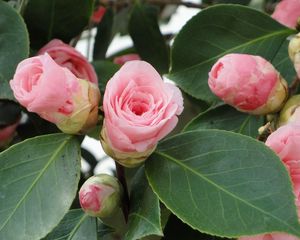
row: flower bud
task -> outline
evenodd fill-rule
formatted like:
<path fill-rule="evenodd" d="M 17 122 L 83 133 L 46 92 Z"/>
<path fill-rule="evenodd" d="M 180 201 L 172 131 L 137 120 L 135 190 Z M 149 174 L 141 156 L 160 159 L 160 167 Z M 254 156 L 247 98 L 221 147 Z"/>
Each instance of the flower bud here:
<path fill-rule="evenodd" d="M 110 215 L 117 209 L 120 204 L 121 199 L 122 191 L 121 185 L 115 177 L 105 174 L 100 174 L 91 177 L 83 184 L 79 192 L 79 196 L 80 204 L 82 208 L 88 215 L 96 217 L 106 217 Z"/>
<path fill-rule="evenodd" d="M 97 86 L 93 83 L 85 80 L 79 79 L 66 68 L 62 67 L 55 63 L 53 59 L 47 54 L 43 55 L 23 60 L 17 67 L 13 80 L 10 81 L 10 85 L 13 90 L 15 97 L 22 106 L 26 107 L 28 111 L 37 113 L 43 118 L 57 125 L 63 132 L 72 134 L 85 132 L 97 124 L 98 103 L 100 99 L 100 92 Z"/>
<path fill-rule="evenodd" d="M 300 95 L 294 95 L 287 101 L 280 113 L 280 115 L 277 126 L 282 126 L 288 123 L 295 122 L 293 123 L 297 123 L 297 121 L 300 125 Z"/>
<path fill-rule="evenodd" d="M 288 87 L 286 82 L 271 64 L 260 56 L 256 56 L 245 54 L 228 54 L 218 60 L 213 66 L 209 74 L 208 84 L 213 93 L 223 100 L 226 103 L 234 107 L 241 112 L 245 112 L 256 115 L 263 115 L 279 111 L 288 97 Z"/>
<path fill-rule="evenodd" d="M 297 73 L 298 77 L 300 76 L 300 33 L 296 34 L 291 40 L 289 44 L 288 50 L 290 59 L 294 63 L 294 67 Z"/>
<path fill-rule="evenodd" d="M 296 28 L 298 19 L 300 16 L 300 1 L 298 0 L 282 0 L 282 1 L 278 3 L 273 14 L 272 13 L 272 18 L 273 18 L 282 24 L 288 27 L 292 28 Z"/>
<path fill-rule="evenodd" d="M 140 56 L 137 54 L 126 54 L 124 55 L 115 57 L 113 60 L 114 63 L 120 65 L 124 65 L 126 62 L 136 60 L 141 60 Z"/>
<path fill-rule="evenodd" d="M 120 69 L 107 83 L 103 101 L 103 108 L 105 116 L 100 138 L 104 151 L 115 160 L 125 167 L 135 167 L 143 162 L 154 150 L 158 142 L 175 128 L 178 121 L 178 116 L 183 110 L 183 99 L 180 91 L 175 85 L 164 82 L 158 72 L 149 64 L 143 61 L 136 60 L 125 63 Z"/>

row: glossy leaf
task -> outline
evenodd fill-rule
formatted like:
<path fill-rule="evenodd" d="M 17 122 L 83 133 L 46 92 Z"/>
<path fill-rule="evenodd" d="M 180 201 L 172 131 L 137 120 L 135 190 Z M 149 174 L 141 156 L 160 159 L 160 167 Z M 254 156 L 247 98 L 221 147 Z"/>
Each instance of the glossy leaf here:
<path fill-rule="evenodd" d="M 58 38 L 67 43 L 73 38 L 80 34 L 88 24 L 93 10 L 94 0 L 49 0 L 45 1 L 35 0 L 29 0 L 24 13 L 24 17 L 30 34 L 30 43 L 32 48 L 37 50 L 54 38 Z"/>
<path fill-rule="evenodd" d="M 75 137 L 63 134 L 53 134 L 29 139 L 13 146 L 0 154 L 0 174 L 1 178 L 0 191 L 0 239 L 29 240 L 40 239 L 50 232 L 60 221 L 67 212 L 76 194 L 80 171 L 80 150 L 78 142 Z"/>
<path fill-rule="evenodd" d="M 231 107 L 227 105 L 223 105 L 208 110 L 202 113 L 195 117 L 192 121 L 188 123 L 184 130 L 185 131 L 197 130 L 204 129 L 218 129 L 232 131 L 253 137 L 257 137 L 258 133 L 258 128 L 263 125 L 263 117 L 255 116 L 240 112 Z"/>
<path fill-rule="evenodd" d="M 157 235 L 162 236 L 162 232 L 160 218 L 160 212 L 159 201 L 157 197 L 153 192 L 149 185 L 144 172 L 144 168 L 140 168 L 134 178 L 132 183 L 131 198 L 131 210 L 129 216 L 128 231 L 125 237 L 125 240 L 136 240 L 151 235 Z"/>
<path fill-rule="evenodd" d="M 14 99 L 13 94 L 8 82 L 12 78 L 15 71 L 17 65 L 20 61 L 28 56 L 29 52 L 29 42 L 27 30 L 23 20 L 21 16 L 8 4 L 2 1 L 0 1 L 0 61 L 0 99 Z"/>
<path fill-rule="evenodd" d="M 223 3 L 227 3 L 238 4 L 247 5 L 249 4 L 251 0 L 204 0 L 201 2 L 210 4 Z"/>
<path fill-rule="evenodd" d="M 157 18 L 158 12 L 156 8 L 152 6 L 146 5 L 142 5 L 138 2 L 133 8 L 129 22 L 129 32 L 132 39 L 134 43 L 135 48 L 142 59 L 148 62 L 154 66 L 154 68 L 163 73 L 167 72 L 169 67 L 169 55 L 167 47 L 164 39 L 160 31 Z"/>
<path fill-rule="evenodd" d="M 112 39 L 113 35 L 112 31 L 112 27 L 114 22 L 114 14 L 112 9 L 108 8 L 105 13 L 101 21 L 97 27 L 97 33 L 95 39 L 93 54 L 93 59 L 96 60 L 101 60 L 105 58 L 107 50 Z"/>
<path fill-rule="evenodd" d="M 284 232 L 300 236 L 300 227 L 294 202 L 295 198 L 287 171 L 277 156 L 267 147 L 262 143 L 243 135 L 219 130 L 201 130 L 188 132 L 172 137 L 160 143 L 157 149 L 146 162 L 146 173 L 151 186 L 160 199 L 176 216 L 193 228 L 208 234 L 226 237 L 237 237 L 243 235 L 253 235 L 268 232 Z"/>
<path fill-rule="evenodd" d="M 171 53 L 171 71 L 168 77 L 174 81 L 185 91 L 189 94 L 195 97 L 208 102 L 213 102 L 216 98 L 211 92 L 207 84 L 208 74 L 213 64 L 222 56 L 229 53 L 243 53 L 259 55 L 272 62 L 273 60 L 278 66 L 279 62 L 276 54 L 280 54 L 282 61 L 288 61 L 287 54 L 280 51 L 281 47 L 286 43 L 286 38 L 296 31 L 285 27 L 274 20 L 269 16 L 263 13 L 247 7 L 236 5 L 218 5 L 206 9 L 202 11 L 190 20 L 181 30 L 175 39 Z M 288 69 L 281 69 L 284 78 L 290 70 Z"/>
<path fill-rule="evenodd" d="M 84 213 L 81 209 L 75 209 L 69 211 L 64 217 L 57 227 L 49 234 L 42 240 L 97 240 L 97 227 L 96 218 L 90 217 Z"/>

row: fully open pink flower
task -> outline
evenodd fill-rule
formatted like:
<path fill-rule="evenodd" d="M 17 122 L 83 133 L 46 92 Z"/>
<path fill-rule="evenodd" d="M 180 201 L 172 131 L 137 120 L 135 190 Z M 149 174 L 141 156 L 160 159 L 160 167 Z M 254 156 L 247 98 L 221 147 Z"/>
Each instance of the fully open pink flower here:
<path fill-rule="evenodd" d="M 102 144 L 108 155 L 112 156 L 115 160 L 119 160 L 121 164 L 129 166 L 134 166 L 136 162 L 143 161 L 153 151 L 158 141 L 170 133 L 177 123 L 178 119 L 177 115 L 181 114 L 183 107 L 183 99 L 180 91 L 175 85 L 168 83 L 164 83 L 161 77 L 151 65 L 143 61 L 131 61 L 124 64 L 121 68 L 109 81 L 107 85 L 103 101 L 103 107 L 105 115 L 104 126 L 102 130 Z"/>
<path fill-rule="evenodd" d="M 266 141 L 266 145 L 270 147 L 280 158 L 283 162 L 287 169 L 290 175 L 293 184 L 293 188 L 295 196 L 295 203 L 298 210 L 298 217 L 300 217 L 300 125 L 296 125 L 292 123 L 282 126 L 271 134 Z M 256 236 L 242 237 L 238 240 L 300 240 L 300 238 L 290 235 L 282 233 L 274 233 L 270 234 L 264 234 Z"/>
<path fill-rule="evenodd" d="M 95 124 L 97 120 L 98 104 L 100 96 L 99 89 L 93 84 L 85 80 L 79 79 L 66 68 L 62 67 L 55 63 L 53 59 L 47 54 L 23 60 L 17 67 L 14 78 L 9 82 L 15 97 L 23 107 L 24 106 L 28 111 L 37 113 L 43 118 L 54 123 L 63 131 L 69 133 L 76 133 Z"/>
<path fill-rule="evenodd" d="M 294 28 L 296 27 L 298 18 L 300 17 L 300 1 L 298 0 L 282 0 L 282 1 L 278 3 L 273 14 L 272 15 L 273 18 L 282 24 L 288 26 L 286 27 Z"/>
<path fill-rule="evenodd" d="M 113 61 L 115 64 L 122 65 L 129 61 L 137 60 L 141 60 L 140 56 L 137 54 L 126 54 L 124 55 L 118 56 L 113 59 Z"/>
<path fill-rule="evenodd" d="M 223 100 L 227 104 L 231 105 L 240 111 L 247 112 L 253 114 L 266 114 L 272 112 L 278 111 L 283 104 L 287 97 L 287 85 L 273 66 L 267 61 L 259 56 L 255 56 L 246 54 L 228 54 L 218 60 L 214 65 L 209 73 L 209 77 L 208 84 L 213 93 Z"/>
<path fill-rule="evenodd" d="M 54 60 L 58 64 L 63 67 L 68 68 L 77 78 L 84 79 L 96 84 L 98 83 L 97 75 L 93 67 L 84 56 L 75 49 L 69 45 L 68 45 L 57 39 L 54 39 L 47 44 L 39 50 L 38 55 L 41 55 L 47 52 Z"/>

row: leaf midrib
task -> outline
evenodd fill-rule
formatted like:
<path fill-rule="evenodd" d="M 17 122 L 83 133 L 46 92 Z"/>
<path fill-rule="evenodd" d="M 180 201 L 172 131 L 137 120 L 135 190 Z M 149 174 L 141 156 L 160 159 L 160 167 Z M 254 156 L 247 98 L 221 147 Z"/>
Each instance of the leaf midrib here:
<path fill-rule="evenodd" d="M 55 161 L 56 157 L 61 151 L 68 142 L 69 141 L 72 139 L 72 136 L 70 136 L 65 140 L 64 140 L 54 153 L 45 166 L 41 171 L 25 193 L 24 194 L 23 196 L 16 205 L 16 206 L 6 220 L 2 225 L 0 228 L 0 233 L 6 225 L 10 220 L 20 206 L 32 190 L 39 180 L 44 174 L 50 165 Z"/>
<path fill-rule="evenodd" d="M 249 41 L 235 47 L 229 49 L 213 57 L 211 57 L 206 60 L 188 67 L 180 69 L 177 71 L 173 71 L 173 69 L 171 69 L 170 73 L 166 75 L 170 76 L 174 75 L 172 74 L 183 73 L 192 69 L 197 68 L 208 63 L 213 60 L 217 59 L 228 53 L 230 53 L 240 48 L 243 48 L 262 40 L 263 40 L 279 35 L 286 35 L 287 33 L 292 34 L 293 32 L 293 30 L 289 29 L 285 29 L 285 30 L 274 32 L 271 33 Z M 280 47 L 282 45 L 281 43 Z M 172 66 L 171 66 L 172 68 L 174 67 Z"/>
<path fill-rule="evenodd" d="M 155 153 L 174 162 L 185 169 L 190 171 L 194 174 L 198 176 L 215 187 L 221 191 L 222 191 L 235 199 L 240 201 L 249 206 L 261 212 L 282 223 L 290 229 L 299 236 L 300 236 L 300 231 L 296 229 L 280 219 L 275 216 L 270 214 L 271 213 L 266 212 L 262 209 L 255 206 L 249 202 L 239 197 L 234 194 L 223 188 L 204 176 L 200 173 L 196 172 L 195 170 L 184 164 L 180 162 L 181 161 L 171 156 L 161 152 L 157 151 L 155 151 Z"/>

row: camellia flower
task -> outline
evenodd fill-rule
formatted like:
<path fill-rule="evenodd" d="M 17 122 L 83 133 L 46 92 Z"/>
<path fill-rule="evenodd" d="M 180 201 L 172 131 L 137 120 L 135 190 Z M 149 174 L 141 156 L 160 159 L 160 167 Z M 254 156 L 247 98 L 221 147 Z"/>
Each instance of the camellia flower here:
<path fill-rule="evenodd" d="M 121 186 L 116 178 L 112 176 L 105 174 L 100 174 L 89 178 L 82 186 L 79 192 L 79 196 L 80 204 L 82 208 L 88 215 L 98 217 L 106 217 L 112 214 L 117 208 L 120 204 L 122 192 Z"/>
<path fill-rule="evenodd" d="M 113 62 L 116 64 L 120 65 L 124 65 L 126 62 L 136 60 L 141 60 L 140 56 L 137 54 L 127 54 L 119 56 L 118 56 L 113 59 Z"/>
<path fill-rule="evenodd" d="M 87 80 L 95 84 L 98 84 L 98 79 L 95 71 L 93 67 L 87 60 L 84 56 L 75 49 L 69 45 L 68 45 L 57 39 L 54 39 L 47 44 L 39 50 L 38 55 L 42 55 L 47 52 L 53 59 L 56 63 L 63 67 L 67 68 L 78 78 Z"/>
<path fill-rule="evenodd" d="M 279 111 L 287 98 L 288 94 L 288 90 L 287 83 L 270 63 L 261 57 L 245 54 L 228 54 L 219 59 L 213 66 L 209 74 L 208 84 L 213 93 L 223 100 L 226 103 L 234 107 L 238 110 L 244 112 L 257 115 L 261 115 Z"/>
<path fill-rule="evenodd" d="M 101 133 L 101 143 L 106 153 L 121 164 L 128 167 L 135 167 L 145 160 L 154 150 L 158 141 L 170 133 L 177 123 L 178 119 L 177 115 L 180 115 L 183 110 L 183 99 L 180 91 L 175 85 L 168 83 L 164 83 L 161 77 L 151 65 L 143 61 L 131 61 L 123 65 L 119 71 L 111 78 L 107 84 L 103 102 L 103 107 L 105 115 L 104 123 Z"/>
<path fill-rule="evenodd" d="M 288 26 L 286 27 L 294 28 L 297 26 L 297 22 L 299 17 L 300 17 L 300 1 L 298 0 L 282 0 L 282 1 L 278 3 L 273 14 L 272 13 L 272 18 L 273 18 L 282 24 Z"/>
<path fill-rule="evenodd" d="M 96 85 L 83 79 L 79 79 L 66 68 L 62 67 L 55 63 L 53 59 L 47 54 L 23 60 L 17 67 L 14 78 L 9 82 L 15 97 L 23 107 L 24 106 L 28 111 L 36 113 L 45 119 L 56 124 L 59 129 L 66 133 L 73 133 L 84 132 L 96 125 L 98 118 L 98 103 L 100 99 L 100 91 Z"/>
<path fill-rule="evenodd" d="M 300 215 L 300 146 L 299 148 L 300 140 L 300 124 L 288 124 L 279 128 L 269 136 L 265 144 L 270 147 L 280 158 L 286 167 L 290 175 L 293 184 L 293 188 L 295 196 L 295 201 L 298 212 L 298 218 Z M 263 234 L 255 236 L 242 237 L 238 240 L 300 240 L 300 238 L 290 235 L 283 233 L 273 233 L 271 234 Z"/>

